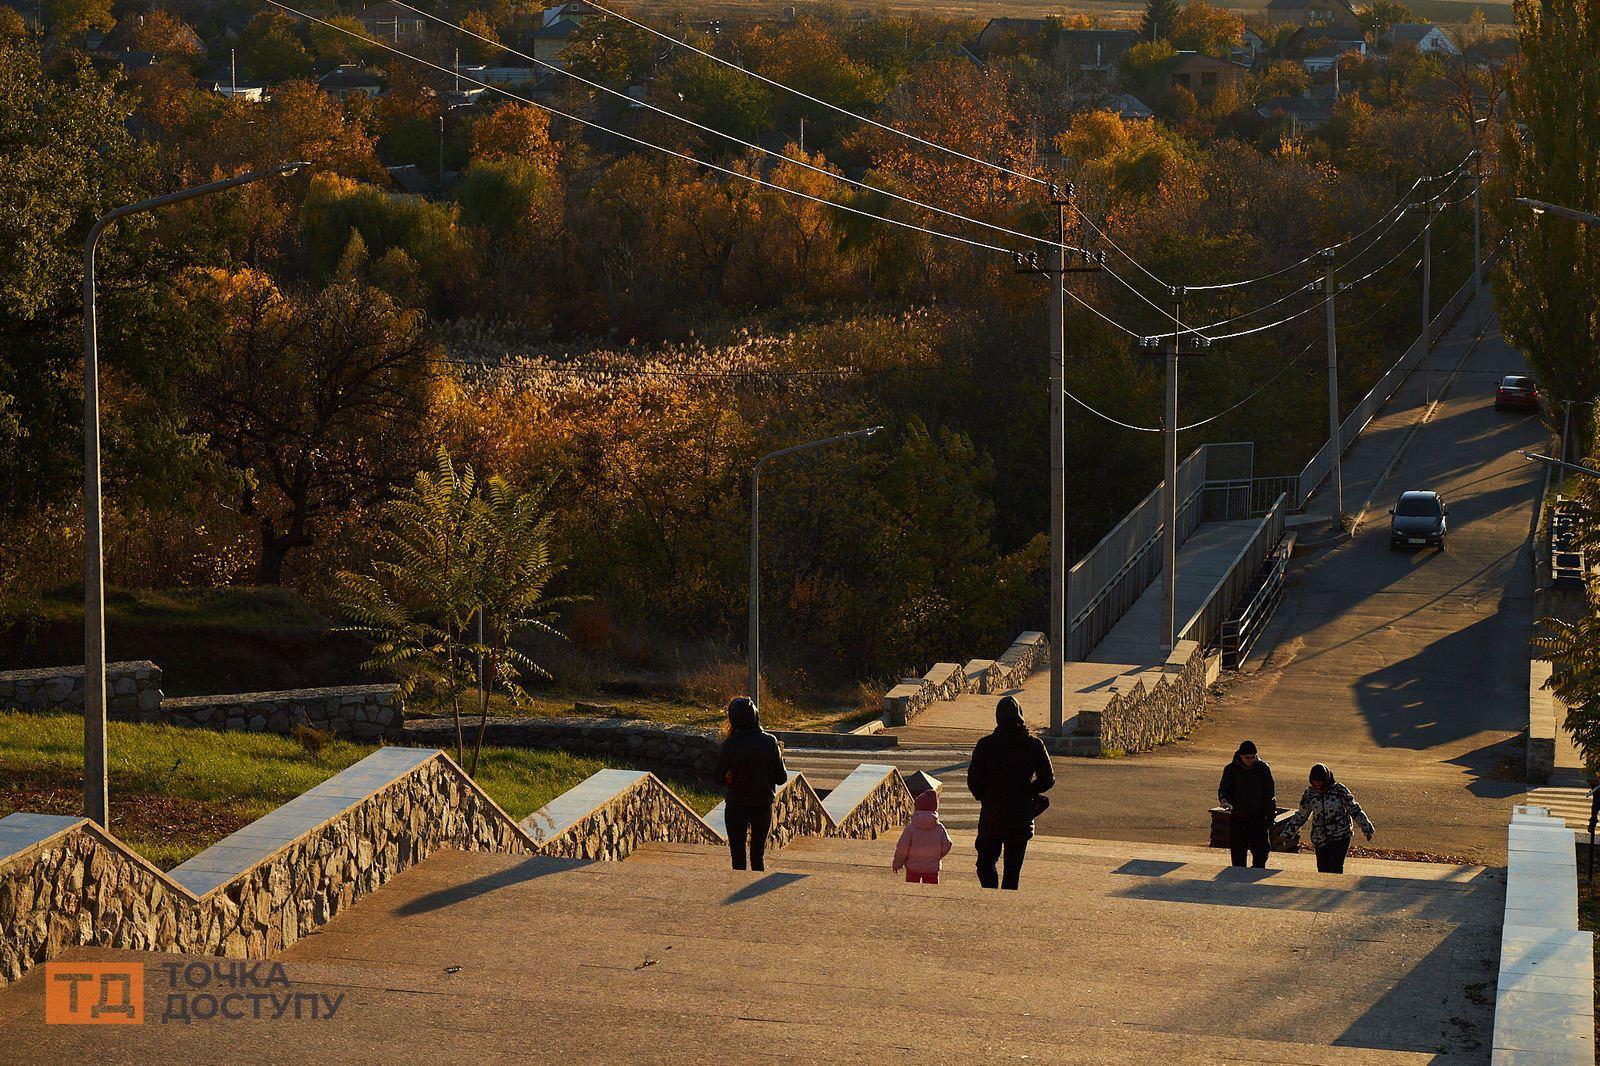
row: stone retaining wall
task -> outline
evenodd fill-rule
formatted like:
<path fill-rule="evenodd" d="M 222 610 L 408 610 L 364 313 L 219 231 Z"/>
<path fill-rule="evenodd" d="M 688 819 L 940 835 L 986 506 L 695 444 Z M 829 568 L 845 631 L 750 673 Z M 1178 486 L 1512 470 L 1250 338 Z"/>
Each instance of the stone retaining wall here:
<path fill-rule="evenodd" d="M 712 776 L 721 742 L 720 731 L 690 726 L 674 726 L 634 719 L 573 717 L 543 718 L 490 718 L 485 733 L 485 744 L 558 749 L 581 755 L 627 759 L 703 777 Z M 403 734 L 407 743 L 432 747 L 454 747 L 455 739 L 454 724 L 445 718 L 406 722 Z"/>
<path fill-rule="evenodd" d="M 768 848 L 777 849 L 802 836 L 834 835 L 836 827 L 823 802 L 803 774 L 790 770 L 786 783 L 777 790 L 774 798 L 772 826 L 768 836 Z M 705 822 L 723 841 L 727 840 L 726 819 L 726 802 L 719 804 L 708 813 Z"/>
<path fill-rule="evenodd" d="M 532 853 L 534 842 L 442 753 L 386 747 L 164 875 L 89 820 L 19 813 L 0 820 L 0 985 L 15 980 L 33 965 L 54 958 L 67 948 L 86 945 L 260 959 L 283 949 L 395 875 L 441 848 Z"/>
<path fill-rule="evenodd" d="M 44 710 L 67 710 L 81 713 L 83 709 L 84 667 L 77 666 L 6 671 L 0 672 L 0 707 L 33 711 Z M 158 710 L 163 701 L 161 669 L 150 661 L 130 661 L 106 664 L 107 714 L 117 718 L 149 720 L 148 715 Z"/>
<path fill-rule="evenodd" d="M 222 730 L 288 734 L 296 725 L 306 725 L 349 738 L 399 740 L 404 734 L 404 706 L 395 685 L 368 685 L 169 698 L 161 692 L 162 669 L 147 660 L 107 664 L 107 715 L 114 719 L 212 728 Z M 78 666 L 0 672 L 0 709 L 83 711 L 83 668 Z"/>
<path fill-rule="evenodd" d="M 398 741 L 405 735 L 402 702 L 396 685 L 386 684 L 269 692 L 165 698 L 159 711 L 143 720 L 235 731 L 268 732 L 287 735 L 297 724 L 328 731 L 342 737 L 363 740 L 384 739 Z"/>
<path fill-rule="evenodd" d="M 897 769 L 893 766 L 863 763 L 824 799 L 824 808 L 834 823 L 833 835 L 853 839 L 875 839 L 882 833 L 903 827 L 915 812 L 913 797 Z"/>
<path fill-rule="evenodd" d="M 723 838 L 651 773 L 639 771 L 603 770 L 520 823 L 541 855 L 575 859 L 619 860 L 645 842 L 664 841 L 694 844 L 720 844 Z"/>
<path fill-rule="evenodd" d="M 883 697 L 886 719 L 891 726 L 904 726 L 935 701 L 953 700 L 966 693 L 991 694 L 1019 687 L 1040 663 L 1048 661 L 1049 644 L 1043 633 L 1030 631 L 1022 633 L 999 660 L 972 660 L 964 666 L 956 663 L 937 663 L 921 678 L 903 679 Z"/>
<path fill-rule="evenodd" d="M 1147 751 L 1187 736 L 1202 715 L 1207 687 L 1207 658 L 1199 643 L 1181 640 L 1164 666 L 1144 671 L 1130 689 L 1113 693 L 1100 712 L 1079 711 L 1079 731 L 1093 733 L 1097 717 L 1101 752 L 1135 753 Z"/>

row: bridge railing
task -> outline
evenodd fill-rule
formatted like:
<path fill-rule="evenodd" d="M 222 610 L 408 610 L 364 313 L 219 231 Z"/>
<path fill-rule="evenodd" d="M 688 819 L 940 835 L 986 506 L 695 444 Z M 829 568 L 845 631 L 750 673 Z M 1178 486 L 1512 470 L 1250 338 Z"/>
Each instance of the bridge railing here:
<path fill-rule="evenodd" d="M 1068 581 L 1069 659 L 1082 660 L 1128 610 L 1161 571 L 1161 554 L 1158 550 L 1163 530 L 1161 508 L 1163 485 L 1159 485 L 1125 516 L 1097 545 L 1071 568 Z M 1202 447 L 1189 455 L 1178 468 L 1178 539 L 1180 546 L 1204 518 L 1203 498 L 1206 482 L 1206 449 Z"/>
<path fill-rule="evenodd" d="M 1437 340 L 1448 328 L 1474 293 L 1473 281 L 1470 276 L 1411 345 L 1367 393 L 1340 425 L 1340 438 L 1343 449 L 1347 451 L 1378 411 L 1394 394 L 1409 374 L 1428 356 Z M 1325 442 L 1303 469 L 1296 482 L 1295 496 L 1290 502 L 1291 508 L 1301 509 L 1331 471 L 1333 455 L 1332 440 Z"/>
<path fill-rule="evenodd" d="M 1223 625 L 1233 607 L 1250 585 L 1254 577 L 1283 535 L 1287 496 L 1281 494 L 1264 517 L 1254 534 L 1211 590 L 1202 604 L 1178 633 L 1178 640 L 1194 640 L 1206 649 L 1218 645 Z"/>

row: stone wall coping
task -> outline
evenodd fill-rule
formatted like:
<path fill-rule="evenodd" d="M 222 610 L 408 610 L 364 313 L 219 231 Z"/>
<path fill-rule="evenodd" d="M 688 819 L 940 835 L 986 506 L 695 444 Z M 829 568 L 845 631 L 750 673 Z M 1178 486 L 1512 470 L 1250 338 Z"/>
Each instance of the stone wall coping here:
<path fill-rule="evenodd" d="M 815 791 L 802 772 L 790 770 L 785 784 L 779 787 L 774 798 L 775 805 L 779 802 L 785 793 L 794 790 L 810 791 L 815 797 Z M 705 817 L 704 821 L 717 835 L 720 840 L 727 842 L 726 820 L 726 801 L 719 802 Z M 837 827 L 824 804 L 823 808 L 827 823 L 824 830 L 825 834 Z"/>
<path fill-rule="evenodd" d="M 24 861 L 77 831 L 91 834 L 103 844 L 140 866 L 170 891 L 191 902 L 198 902 L 199 897 L 126 844 L 87 818 L 22 812 L 17 812 L 0 819 L 0 867 Z"/>
<path fill-rule="evenodd" d="M 605 768 L 598 771 L 523 820 L 520 825 L 538 849 L 627 791 L 652 781 L 691 817 L 719 840 L 726 839 L 704 819 L 653 774 L 646 771 Z"/>
<path fill-rule="evenodd" d="M 836 826 L 843 823 L 857 806 L 871 795 L 882 783 L 884 779 L 897 773 L 896 767 L 888 764 L 863 763 L 858 765 L 823 801 L 823 807 Z"/>
<path fill-rule="evenodd" d="M 10 682 L 54 679 L 63 677 L 80 678 L 84 676 L 85 667 L 81 665 L 65 666 L 0 671 L 0 682 Z M 113 673 L 130 673 L 140 670 L 158 670 L 156 663 L 144 660 L 107 663 L 106 668 L 108 676 Z"/>
<path fill-rule="evenodd" d="M 352 695 L 396 695 L 400 686 L 393 684 L 372 684 L 243 693 L 233 693 L 176 697 L 163 697 L 162 708 L 185 708 L 288 701 Z"/>
<path fill-rule="evenodd" d="M 167 876 L 197 898 L 218 890 L 312 834 L 431 761 L 440 759 L 452 766 L 471 788 L 514 826 L 516 822 L 507 815 L 440 750 L 384 746 L 349 767 L 218 842 L 173 869 Z"/>
<path fill-rule="evenodd" d="M 1508 834 L 1509 849 L 1507 883 L 1494 1020 L 1492 1055 L 1494 1063 L 1509 1062 L 1537 1055 L 1544 1064 L 1594 1063 L 1594 977 L 1593 934 L 1577 929 L 1577 868 L 1571 833 L 1543 807 L 1515 806 Z"/>

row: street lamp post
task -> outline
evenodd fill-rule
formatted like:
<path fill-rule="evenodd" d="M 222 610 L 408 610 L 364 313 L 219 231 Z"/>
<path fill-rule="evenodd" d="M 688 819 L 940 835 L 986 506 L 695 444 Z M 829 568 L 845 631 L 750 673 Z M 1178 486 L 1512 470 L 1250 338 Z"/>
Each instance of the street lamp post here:
<path fill-rule="evenodd" d="M 759 483 L 761 468 L 772 459 L 856 438 L 869 437 L 883 429 L 882 425 L 837 435 L 771 452 L 759 459 L 752 470 L 751 527 L 749 553 L 750 570 L 749 581 L 748 638 L 748 676 L 747 693 L 752 702 L 759 705 L 760 651 L 760 588 L 759 549 L 760 527 L 759 503 L 760 497 Z"/>
<path fill-rule="evenodd" d="M 1527 197 L 1517 197 L 1516 201 L 1532 209 L 1536 215 L 1547 212 L 1576 221 L 1583 223 L 1600 223 L 1600 215 Z"/>
<path fill-rule="evenodd" d="M 1600 469 L 1581 464 L 1558 459 L 1539 453 L 1524 451 L 1519 452 L 1526 460 L 1539 462 L 1585 475 L 1600 477 Z"/>
<path fill-rule="evenodd" d="M 83 260 L 84 373 L 85 641 L 85 669 L 83 699 L 85 720 L 84 815 L 102 827 L 109 828 L 108 786 L 106 754 L 106 719 L 102 521 L 101 506 L 95 258 L 98 241 L 109 224 L 125 216 L 153 209 L 270 177 L 290 174 L 310 164 L 300 161 L 178 191 L 116 208 L 95 221 L 86 239 Z"/>

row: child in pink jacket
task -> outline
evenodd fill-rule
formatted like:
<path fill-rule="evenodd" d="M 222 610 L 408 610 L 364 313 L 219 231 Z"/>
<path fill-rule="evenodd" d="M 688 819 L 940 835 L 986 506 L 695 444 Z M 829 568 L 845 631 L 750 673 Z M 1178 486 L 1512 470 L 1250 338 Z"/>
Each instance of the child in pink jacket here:
<path fill-rule="evenodd" d="M 919 794 L 915 801 L 916 811 L 898 840 L 892 868 L 896 873 L 904 867 L 908 883 L 937 884 L 942 858 L 953 848 L 952 840 L 937 814 L 938 798 L 937 791 L 930 789 Z"/>

